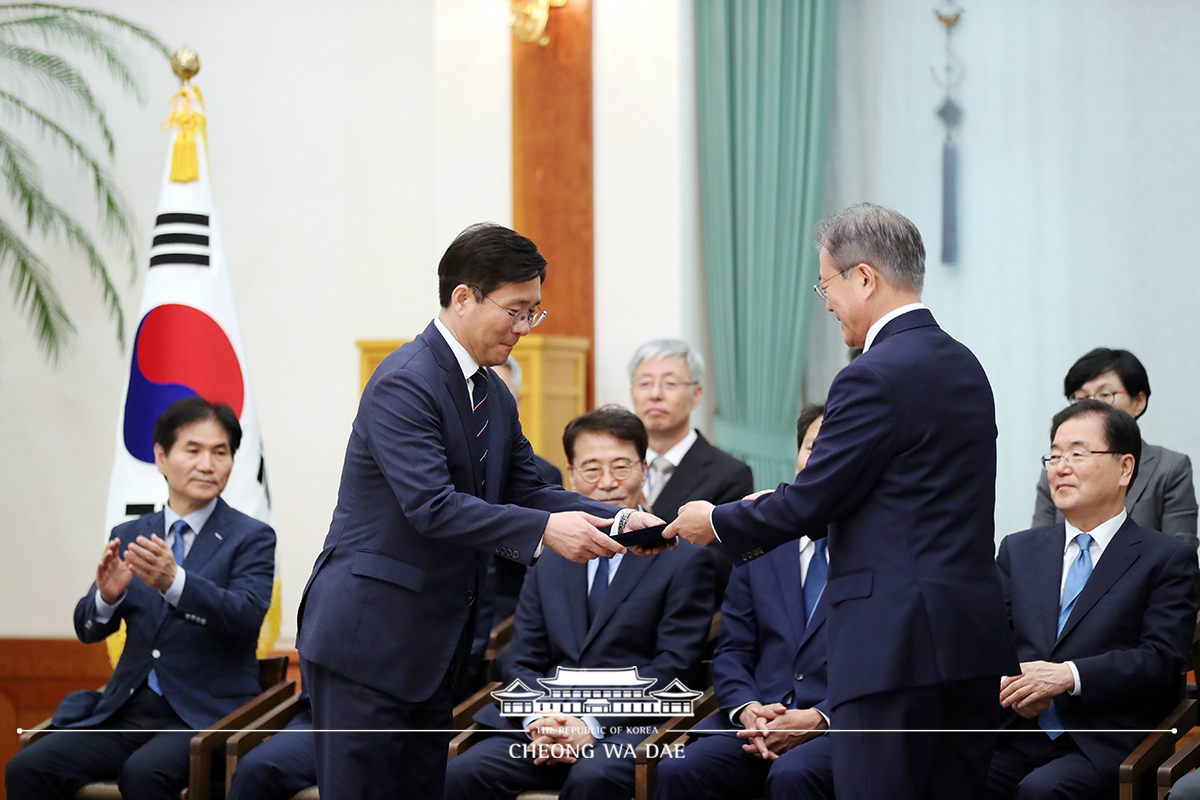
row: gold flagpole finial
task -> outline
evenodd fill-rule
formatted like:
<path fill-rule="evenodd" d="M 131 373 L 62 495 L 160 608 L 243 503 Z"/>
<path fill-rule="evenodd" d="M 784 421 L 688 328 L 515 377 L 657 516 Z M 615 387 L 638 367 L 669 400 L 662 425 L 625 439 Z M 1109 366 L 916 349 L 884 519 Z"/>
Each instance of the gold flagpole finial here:
<path fill-rule="evenodd" d="M 171 60 L 171 65 L 174 72 L 182 81 L 186 85 L 200 70 L 200 64 L 198 56 L 191 48 L 184 46 L 174 54 Z"/>

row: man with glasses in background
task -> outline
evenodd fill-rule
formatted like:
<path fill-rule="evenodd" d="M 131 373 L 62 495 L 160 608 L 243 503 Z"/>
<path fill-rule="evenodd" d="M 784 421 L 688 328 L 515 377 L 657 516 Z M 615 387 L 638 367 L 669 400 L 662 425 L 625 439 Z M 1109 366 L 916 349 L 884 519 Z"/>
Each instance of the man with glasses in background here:
<path fill-rule="evenodd" d="M 538 473 L 528 441 L 520 434 L 515 401 L 490 367 L 505 363 L 517 341 L 546 317 L 539 304 L 547 264 L 532 241 L 504 227 L 486 222 L 464 230 L 450 245 L 438 266 L 440 312 L 426 330 L 383 360 L 365 387 L 349 439 L 333 521 L 300 605 L 298 643 L 304 682 L 312 700 L 319 791 L 323 800 L 380 796 L 428 799 L 442 796 L 453 693 L 469 654 L 489 553 L 529 564 L 548 548 L 575 563 L 625 550 L 604 532 L 617 509 L 546 483 Z M 656 522 L 651 515 L 632 512 L 626 526 L 633 529 Z"/>
<path fill-rule="evenodd" d="M 515 615 L 514 635 L 502 672 L 506 687 L 518 679 L 527 688 L 540 690 L 539 681 L 556 677 L 558 668 L 590 670 L 638 670 L 638 678 L 656 681 L 645 692 L 662 690 L 677 678 L 687 686 L 697 670 L 711 624 L 711 565 L 701 549 L 682 542 L 677 548 L 642 557 L 618 554 L 579 565 L 549 552 L 527 573 Z M 446 800 L 508 800 L 524 791 L 562 789 L 561 797 L 628 799 L 634 792 L 634 748 L 645 736 L 641 728 L 657 725 L 662 719 L 624 716 L 538 715 L 503 717 L 493 703 L 474 715 L 479 725 L 504 732 L 484 739 L 450 761 L 446 781 Z M 631 509 L 638 508 L 646 469 L 647 432 L 637 417 L 622 407 L 609 405 L 575 418 L 566 426 L 563 437 L 572 488 L 589 498 Z M 597 709 L 608 704 L 596 699 Z"/>
<path fill-rule="evenodd" d="M 1165 448 L 1144 443 L 1136 480 L 1129 488 L 1126 497 L 1126 509 L 1131 518 L 1143 527 L 1169 534 L 1187 542 L 1194 550 L 1200 542 L 1197 537 L 1198 508 L 1193 483 L 1192 467 L 1188 456 Z M 1101 400 L 1139 419 L 1147 408 L 1151 392 L 1147 372 L 1139 359 L 1127 350 L 1096 348 L 1083 356 L 1072 365 L 1064 380 L 1064 392 L 1070 403 L 1092 398 Z M 1036 502 L 1032 525 L 1038 527 L 1061 522 L 1063 517 L 1053 503 L 1046 473 L 1038 479 Z"/>
<path fill-rule="evenodd" d="M 690 413 L 700 405 L 705 375 L 705 364 L 702 356 L 682 340 L 659 339 L 645 343 L 636 350 L 629 364 L 633 410 L 645 426 L 649 436 L 648 463 L 645 498 L 653 513 L 667 522 L 674 520 L 680 507 L 691 500 L 703 500 L 717 504 L 739 500 L 753 491 L 753 475 L 748 465 L 714 446 L 691 425 Z M 707 550 L 714 563 L 715 604 L 720 605 L 731 567 L 728 556 L 718 544 Z"/>
<path fill-rule="evenodd" d="M 1140 526 L 1126 510 L 1126 493 L 1137 481 L 1142 445 L 1137 424 L 1130 415 L 1099 399 L 1084 399 L 1056 414 L 1051 427 L 1051 452 L 1042 459 L 1052 499 L 1064 520 L 1004 537 L 997 558 L 1004 596 L 1021 663 L 1020 673 L 1001 679 L 999 701 L 1007 710 L 989 774 L 988 796 L 994 800 L 1016 797 L 1100 800 L 1116 796 L 1119 764 L 1175 706 L 1195 625 L 1197 558 L 1193 548 L 1176 539 Z"/>

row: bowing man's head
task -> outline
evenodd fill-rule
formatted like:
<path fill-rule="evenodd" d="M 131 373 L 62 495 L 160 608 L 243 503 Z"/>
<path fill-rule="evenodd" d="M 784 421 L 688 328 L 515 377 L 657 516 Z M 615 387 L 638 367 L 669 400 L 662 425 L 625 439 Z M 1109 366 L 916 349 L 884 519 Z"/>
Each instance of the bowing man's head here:
<path fill-rule="evenodd" d="M 821 427 L 825 410 L 824 405 L 810 403 L 805 405 L 800 412 L 797 423 L 797 430 L 798 452 L 796 464 L 797 475 L 804 469 L 812 452 L 812 448 Z"/>
<path fill-rule="evenodd" d="M 893 210 L 869 203 L 862 203 L 831 214 L 818 223 L 813 236 L 819 251 L 820 268 L 814 289 L 841 324 L 845 343 L 851 347 L 862 347 L 871 324 L 893 309 L 919 301 L 923 287 L 925 251 L 919 231 L 911 221 Z"/>
<path fill-rule="evenodd" d="M 1041 460 L 1047 476 L 1053 502 L 1069 523 L 1087 533 L 1100 524 L 1118 515 L 1123 508 L 1128 489 L 1136 477 L 1142 442 L 1137 422 L 1128 414 L 1098 399 L 1085 399 L 1062 410 L 1054 417 L 1051 430 L 1051 451 Z"/>
<path fill-rule="evenodd" d="M 546 313 L 541 307 L 541 286 L 546 277 L 546 261 L 532 241 L 510 229 L 494 223 L 481 223 L 469 227 L 458 235 L 445 252 L 438 266 L 440 319 L 480 366 L 497 366 L 505 363 L 518 340 L 545 319 Z"/>
<path fill-rule="evenodd" d="M 566 426 L 563 436 L 564 449 L 569 462 L 569 478 L 572 489 L 593 499 L 627 508 L 637 508 L 642 499 L 642 490 L 646 475 L 646 458 L 648 435 L 642 422 L 631 411 L 616 405 L 608 405 L 575 418 Z"/>

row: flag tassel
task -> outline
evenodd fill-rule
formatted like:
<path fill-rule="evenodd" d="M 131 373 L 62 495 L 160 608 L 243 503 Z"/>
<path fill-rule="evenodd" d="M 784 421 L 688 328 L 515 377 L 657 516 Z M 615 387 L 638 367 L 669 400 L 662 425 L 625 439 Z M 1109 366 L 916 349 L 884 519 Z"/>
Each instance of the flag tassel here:
<path fill-rule="evenodd" d="M 196 133 L 203 137 L 207 146 L 202 96 L 197 88 L 187 83 L 172 97 L 172 112 L 162 126 L 164 130 L 174 129 L 177 131 L 173 146 L 170 175 L 171 182 L 184 183 L 199 180 L 199 167 L 196 149 Z"/>

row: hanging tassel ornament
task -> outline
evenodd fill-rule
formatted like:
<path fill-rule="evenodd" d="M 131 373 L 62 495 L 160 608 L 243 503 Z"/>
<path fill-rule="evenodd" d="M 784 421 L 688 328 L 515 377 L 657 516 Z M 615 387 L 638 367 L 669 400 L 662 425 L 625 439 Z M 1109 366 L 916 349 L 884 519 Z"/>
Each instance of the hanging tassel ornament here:
<path fill-rule="evenodd" d="M 167 120 L 162 123 L 162 130 L 177 129 L 173 149 L 170 176 L 172 182 L 184 183 L 199 180 L 199 167 L 196 149 L 197 134 L 204 139 L 206 149 L 205 119 L 202 95 L 197 87 L 190 84 L 190 79 L 198 73 L 200 66 L 197 54 L 185 46 L 173 56 L 171 62 L 173 71 L 182 81 L 182 88 L 171 97 L 172 110 Z"/>

